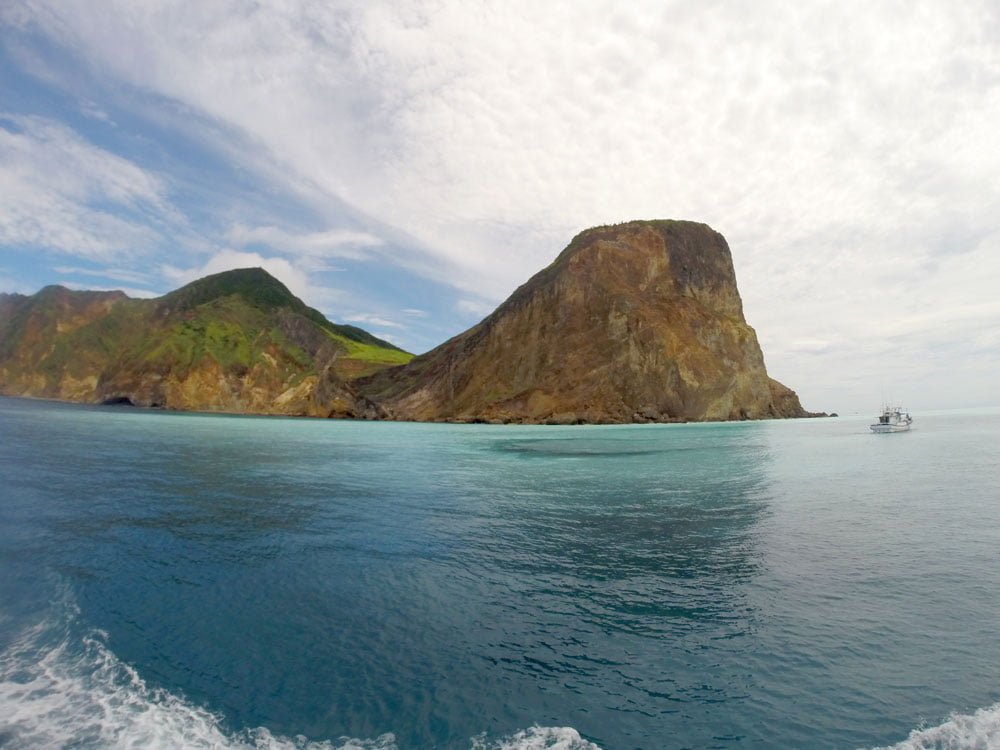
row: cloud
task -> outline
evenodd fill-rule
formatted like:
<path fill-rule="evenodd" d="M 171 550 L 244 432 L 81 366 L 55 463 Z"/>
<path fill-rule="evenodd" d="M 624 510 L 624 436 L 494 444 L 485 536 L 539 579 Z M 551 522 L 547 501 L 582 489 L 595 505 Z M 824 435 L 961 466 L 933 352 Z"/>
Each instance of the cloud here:
<path fill-rule="evenodd" d="M 492 312 L 495 306 L 486 301 L 462 298 L 458 300 L 454 306 L 456 311 L 467 316 L 474 316 L 483 317 Z"/>
<path fill-rule="evenodd" d="M 399 346 L 398 342 L 395 338 L 397 333 L 386 331 L 371 331 L 372 335 L 378 338 L 393 344 Z"/>
<path fill-rule="evenodd" d="M 896 6 L 811 6 L 710 4 L 593 2 L 577 8 L 524 2 L 492 7 L 453 1 L 316 5 L 291 1 L 260 6 L 224 2 L 179 15 L 165 6 L 120 3 L 113 14 L 97 19 L 84 2 L 41 2 L 18 14 L 19 24 L 33 23 L 118 78 L 178 101 L 243 133 L 285 170 L 286 178 L 403 226 L 434 248 L 445 265 L 456 264 L 466 284 L 488 269 L 491 295 L 508 290 L 555 253 L 575 231 L 589 224 L 645 216 L 691 216 L 752 236 L 776 231 L 785 242 L 828 227 L 841 211 L 874 230 L 887 222 L 886 195 L 902 211 L 915 194 L 932 201 L 940 179 L 971 182 L 961 166 L 988 175 L 990 164 L 977 163 L 967 136 L 987 133 L 998 52 L 980 30 L 993 15 L 988 4 L 929 4 L 919 16 Z M 851 35 L 828 34 L 829 28 L 852 28 Z M 505 239 L 512 244 L 500 258 L 495 251 Z"/>
<path fill-rule="evenodd" d="M 254 246 L 264 246 L 279 252 L 318 258 L 340 258 L 357 260 L 366 257 L 370 249 L 380 247 L 385 244 L 382 239 L 369 233 L 347 229 L 333 229 L 321 232 L 303 233 L 290 232 L 274 226 L 248 227 L 237 223 L 231 227 L 226 234 L 226 239 L 232 244 L 239 247 Z"/>
<path fill-rule="evenodd" d="M 0 246 L 27 247 L 98 260 L 141 254 L 150 250 L 161 238 L 156 226 L 166 220 L 176 220 L 177 214 L 169 204 L 165 185 L 158 177 L 123 158 L 90 144 L 69 128 L 45 118 L 3 114 L 0 118 Z"/>
<path fill-rule="evenodd" d="M 117 280 L 132 284 L 149 284 L 154 281 L 149 274 L 120 268 L 114 268 L 92 269 L 67 266 L 55 266 L 52 270 L 61 275 L 79 275 Z"/>
<path fill-rule="evenodd" d="M 836 345 L 832 342 L 824 339 L 801 339 L 790 342 L 788 347 L 790 351 L 808 354 L 820 355 L 830 351 Z"/>
<path fill-rule="evenodd" d="M 380 316 L 366 313 L 355 313 L 342 316 L 344 320 L 353 323 L 360 323 L 398 329 L 405 329 L 403 325 Z"/>
<path fill-rule="evenodd" d="M 419 309 L 411 308 L 407 308 L 400 311 L 404 314 L 410 317 L 420 318 L 424 318 L 428 315 L 427 311 Z"/>
<path fill-rule="evenodd" d="M 87 117 L 103 122 L 116 128 L 117 125 L 107 112 L 94 102 L 86 99 L 81 101 L 79 108 L 80 112 Z"/>

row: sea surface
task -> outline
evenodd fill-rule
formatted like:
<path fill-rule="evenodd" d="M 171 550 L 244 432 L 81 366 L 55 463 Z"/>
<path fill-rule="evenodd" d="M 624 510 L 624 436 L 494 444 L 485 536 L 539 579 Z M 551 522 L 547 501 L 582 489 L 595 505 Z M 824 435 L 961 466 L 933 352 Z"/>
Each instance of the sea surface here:
<path fill-rule="evenodd" d="M 867 431 L 868 418 L 678 425 L 546 427 L 404 424 L 200 415 L 0 399 L 0 747 L 206 747 L 398 749 L 603 748 L 1000 748 L 1000 411 L 916 415 L 912 433 L 875 436 Z"/>

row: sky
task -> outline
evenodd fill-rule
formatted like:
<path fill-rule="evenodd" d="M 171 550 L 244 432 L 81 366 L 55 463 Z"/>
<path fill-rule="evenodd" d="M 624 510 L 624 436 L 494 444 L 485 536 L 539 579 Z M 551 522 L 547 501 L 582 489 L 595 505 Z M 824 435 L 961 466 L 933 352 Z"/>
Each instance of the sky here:
<path fill-rule="evenodd" d="M 154 297 L 207 273 L 261 265 L 334 321 L 356 324 L 419 354 L 474 324 L 554 257 L 583 228 L 634 219 L 673 218 L 707 222 L 729 240 L 747 321 L 757 330 L 769 373 L 797 391 L 806 409 L 871 414 L 888 398 L 914 411 L 1000 404 L 1000 4 L 993 0 L 824 2 L 693 0 L 551 2 L 451 0 L 305 0 L 170 2 L 163 0 L 5 0 L 0 6 L 0 291 L 31 293 L 50 283 Z"/>

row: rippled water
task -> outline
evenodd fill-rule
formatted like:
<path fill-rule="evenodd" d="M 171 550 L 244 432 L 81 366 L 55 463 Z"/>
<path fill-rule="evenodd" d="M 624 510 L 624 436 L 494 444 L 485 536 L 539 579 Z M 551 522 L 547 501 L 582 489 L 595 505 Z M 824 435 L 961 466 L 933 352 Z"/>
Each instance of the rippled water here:
<path fill-rule="evenodd" d="M 864 418 L 783 422 L 611 427 L 453 426 L 183 415 L 0 399 L 0 745 L 419 748 L 874 747 L 999 747 L 1000 727 L 1000 413 L 920 416 L 911 434 L 872 436 Z"/>

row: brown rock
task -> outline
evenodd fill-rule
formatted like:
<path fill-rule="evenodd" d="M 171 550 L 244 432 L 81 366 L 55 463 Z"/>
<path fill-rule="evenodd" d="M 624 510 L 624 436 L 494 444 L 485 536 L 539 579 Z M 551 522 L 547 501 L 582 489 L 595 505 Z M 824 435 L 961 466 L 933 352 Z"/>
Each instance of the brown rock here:
<path fill-rule="evenodd" d="M 665 421 L 751 419 L 806 415 L 793 392 L 768 377 L 755 332 L 745 321 L 729 248 L 724 238 L 704 224 L 680 221 L 637 221 L 621 225 L 595 228 L 580 233 L 551 265 L 534 276 L 481 323 L 404 366 L 385 370 L 355 382 L 360 391 L 383 406 L 394 418 L 455 421 L 494 420 L 535 423 Z"/>

